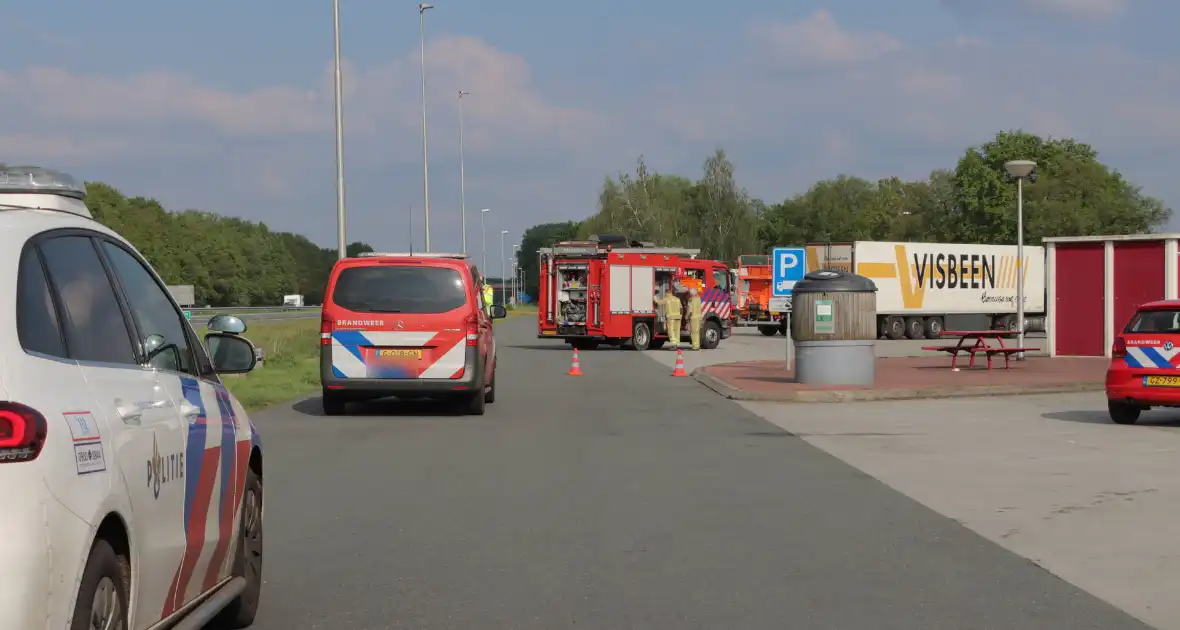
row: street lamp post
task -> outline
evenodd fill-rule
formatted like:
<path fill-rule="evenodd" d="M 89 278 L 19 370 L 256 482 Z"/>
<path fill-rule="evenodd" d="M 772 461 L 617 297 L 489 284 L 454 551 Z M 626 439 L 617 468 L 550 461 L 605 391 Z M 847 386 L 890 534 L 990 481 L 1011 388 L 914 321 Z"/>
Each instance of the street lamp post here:
<path fill-rule="evenodd" d="M 1005 163 L 1004 167 L 1008 174 L 1017 180 L 1018 193 L 1017 206 L 1017 314 L 1017 339 L 1018 347 L 1024 347 L 1025 318 L 1024 313 L 1024 282 L 1025 270 L 1023 248 L 1023 181 L 1032 177 L 1036 166 L 1035 162 L 1027 160 L 1013 160 Z M 1024 353 L 1020 352 L 1017 357 L 1019 361 L 1024 359 Z"/>
<path fill-rule="evenodd" d="M 504 249 L 505 245 L 504 237 L 508 234 L 507 230 L 501 230 L 501 262 L 502 266 L 501 285 L 501 289 L 502 303 L 506 303 L 504 292 L 504 283 L 507 278 L 506 269 L 506 258 Z"/>
<path fill-rule="evenodd" d="M 518 261 L 517 252 L 520 248 L 520 244 L 514 244 L 512 247 L 512 256 L 513 254 L 512 263 L 513 270 L 512 287 L 512 302 L 515 304 L 519 289 L 517 282 L 518 268 Z"/>
<path fill-rule="evenodd" d="M 460 151 L 460 174 L 461 196 L 461 218 L 462 240 L 462 254 L 467 255 L 467 237 L 466 222 L 465 199 L 465 172 L 464 155 L 465 151 L 464 132 L 464 120 L 463 97 L 471 94 L 469 91 L 458 90 L 459 116 L 460 127 L 459 131 Z"/>
<path fill-rule="evenodd" d="M 336 172 L 338 251 L 338 258 L 343 259 L 347 257 L 346 244 L 345 194 L 344 184 L 342 86 L 339 5 L 339 0 L 334 0 L 333 6 L 334 12 L 334 93 L 336 148 Z"/>
<path fill-rule="evenodd" d="M 421 3 L 417 6 L 420 14 L 420 55 L 422 118 L 423 175 L 424 200 L 425 250 L 428 254 L 431 250 L 430 213 L 428 160 L 426 81 L 426 72 L 424 38 L 424 13 L 435 6 L 431 4 Z"/>
<path fill-rule="evenodd" d="M 487 263 L 486 240 L 486 226 L 485 215 L 492 210 L 489 208 L 484 208 L 480 210 L 481 222 L 481 231 L 482 253 L 482 268 L 486 278 L 488 273 Z"/>

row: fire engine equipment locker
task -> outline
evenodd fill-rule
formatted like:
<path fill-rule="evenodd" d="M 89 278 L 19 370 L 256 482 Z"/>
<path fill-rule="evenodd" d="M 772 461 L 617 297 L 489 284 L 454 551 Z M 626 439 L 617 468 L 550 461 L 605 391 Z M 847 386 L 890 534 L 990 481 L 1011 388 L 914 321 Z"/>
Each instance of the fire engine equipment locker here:
<path fill-rule="evenodd" d="M 795 377 L 799 383 L 830 385 L 872 385 L 875 381 L 875 346 L 877 334 L 875 305 L 877 286 L 866 277 L 838 270 L 822 270 L 809 273 L 793 287 L 793 311 L 791 326 L 796 358 Z"/>

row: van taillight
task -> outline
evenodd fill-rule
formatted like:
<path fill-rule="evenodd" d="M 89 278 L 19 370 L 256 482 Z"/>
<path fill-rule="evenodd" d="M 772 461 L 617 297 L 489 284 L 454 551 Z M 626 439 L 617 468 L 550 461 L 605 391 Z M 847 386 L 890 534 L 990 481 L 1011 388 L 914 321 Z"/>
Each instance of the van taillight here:
<path fill-rule="evenodd" d="M 27 406 L 10 402 L 0 402 L 0 464 L 35 460 L 45 444 L 47 433 L 47 421 L 39 412 Z"/>
<path fill-rule="evenodd" d="M 1111 352 L 1113 358 L 1122 358 L 1126 356 L 1127 350 L 1125 339 L 1121 337 L 1116 337 L 1113 343 Z"/>
<path fill-rule="evenodd" d="M 333 323 L 330 317 L 326 314 L 322 314 L 321 325 L 321 345 L 331 345 L 331 337 L 333 330 Z"/>
<path fill-rule="evenodd" d="M 468 320 L 466 334 L 466 346 L 477 346 L 479 341 L 479 315 L 473 315 Z"/>

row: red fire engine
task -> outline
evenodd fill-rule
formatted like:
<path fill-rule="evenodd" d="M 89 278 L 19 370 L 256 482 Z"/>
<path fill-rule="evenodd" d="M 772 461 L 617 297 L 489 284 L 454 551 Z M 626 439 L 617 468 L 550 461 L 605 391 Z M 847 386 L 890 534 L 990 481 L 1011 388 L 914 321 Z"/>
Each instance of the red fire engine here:
<path fill-rule="evenodd" d="M 653 300 L 670 290 L 674 280 L 685 286 L 698 289 L 702 302 L 701 348 L 715 349 L 722 339 L 730 336 L 732 303 L 729 269 L 723 262 L 696 258 L 701 250 L 659 247 L 613 235 L 598 235 L 586 241 L 564 241 L 539 251 L 538 337 L 563 339 L 577 349 L 593 349 L 600 345 L 625 345 L 637 350 L 658 349 L 668 341 L 663 319 Z M 683 317 L 682 342 L 689 340 L 688 319 Z"/>

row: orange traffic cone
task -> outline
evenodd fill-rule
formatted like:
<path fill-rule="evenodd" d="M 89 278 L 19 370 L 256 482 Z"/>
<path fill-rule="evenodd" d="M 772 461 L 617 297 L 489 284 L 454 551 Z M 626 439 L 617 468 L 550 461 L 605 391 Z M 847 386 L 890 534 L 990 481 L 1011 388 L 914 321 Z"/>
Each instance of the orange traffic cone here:
<path fill-rule="evenodd" d="M 583 374 L 580 367 L 578 349 L 574 347 L 573 352 L 571 367 L 567 374 L 570 376 L 582 376 Z"/>
<path fill-rule="evenodd" d="M 671 376 L 676 377 L 686 377 L 690 375 L 685 371 L 683 351 L 681 348 L 677 348 L 677 354 L 675 366 Z"/>

